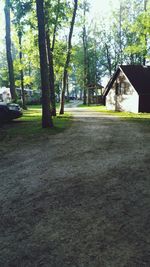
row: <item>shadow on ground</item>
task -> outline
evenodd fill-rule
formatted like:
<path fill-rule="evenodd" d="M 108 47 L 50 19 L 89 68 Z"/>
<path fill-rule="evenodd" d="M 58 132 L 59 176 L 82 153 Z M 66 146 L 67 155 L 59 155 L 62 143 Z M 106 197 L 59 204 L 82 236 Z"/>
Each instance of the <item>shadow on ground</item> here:
<path fill-rule="evenodd" d="M 75 110 L 72 127 L 66 131 L 49 139 L 40 141 L 36 147 L 33 141 L 27 148 L 19 143 L 17 148 L 0 161 L 0 214 L 1 218 L 0 231 L 0 266 L 13 267 L 19 266 L 26 267 L 40 266 L 61 267 L 107 267 L 150 266 L 150 231 L 149 227 L 150 213 L 150 181 L 149 177 L 150 171 L 150 138 L 147 125 L 144 131 L 139 123 L 122 121 L 118 117 L 114 118 L 103 115 L 95 115 L 91 112 L 84 114 Z"/>

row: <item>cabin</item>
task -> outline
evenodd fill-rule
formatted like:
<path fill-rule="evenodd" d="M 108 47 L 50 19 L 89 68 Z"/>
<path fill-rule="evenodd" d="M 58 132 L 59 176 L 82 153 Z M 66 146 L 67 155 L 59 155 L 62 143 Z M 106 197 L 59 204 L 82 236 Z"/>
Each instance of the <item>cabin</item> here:
<path fill-rule="evenodd" d="M 108 110 L 123 111 L 131 112 L 135 113 L 142 112 L 150 112 L 150 66 L 134 65 L 120 65 L 117 70 L 109 81 L 105 89 L 103 94 L 105 102 L 106 107 Z"/>
<path fill-rule="evenodd" d="M 87 101 L 89 104 L 102 104 L 102 98 L 103 88 L 104 88 L 101 84 L 97 84 L 96 83 L 92 84 L 88 84 L 87 87 L 88 92 L 87 97 L 88 98 Z"/>
<path fill-rule="evenodd" d="M 41 91 L 39 90 L 33 90 L 25 88 L 24 90 L 25 94 L 25 99 L 27 104 L 29 104 L 40 103 L 41 95 Z M 11 102 L 12 99 L 11 98 L 10 88 L 3 87 L 1 88 L 0 89 L 0 102 L 4 102 L 7 103 Z M 22 101 L 22 92 L 21 88 L 16 88 L 16 91 L 18 100 Z"/>
<path fill-rule="evenodd" d="M 1 87 L 3 88 L 0 88 L 0 102 L 3 102 L 8 103 L 12 100 L 11 99 L 10 89 L 5 87 Z"/>

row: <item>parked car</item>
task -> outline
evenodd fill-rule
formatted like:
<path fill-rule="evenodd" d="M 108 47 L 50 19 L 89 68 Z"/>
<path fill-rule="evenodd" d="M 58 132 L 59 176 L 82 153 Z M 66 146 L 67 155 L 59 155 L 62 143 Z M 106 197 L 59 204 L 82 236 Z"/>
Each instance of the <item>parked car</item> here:
<path fill-rule="evenodd" d="M 11 120 L 21 117 L 23 115 L 21 107 L 18 104 L 10 103 L 7 104 L 3 102 L 0 102 L 0 122 L 10 121 Z"/>
<path fill-rule="evenodd" d="M 76 100 L 76 97 L 72 96 L 71 97 L 70 95 L 69 100 Z"/>

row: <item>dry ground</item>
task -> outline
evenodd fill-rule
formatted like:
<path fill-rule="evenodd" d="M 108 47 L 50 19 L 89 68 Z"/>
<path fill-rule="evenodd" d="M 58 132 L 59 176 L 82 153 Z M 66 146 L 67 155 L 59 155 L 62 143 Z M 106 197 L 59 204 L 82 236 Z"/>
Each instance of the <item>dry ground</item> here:
<path fill-rule="evenodd" d="M 52 136 L 48 139 L 41 141 L 37 144 L 31 143 L 30 147 L 23 146 L 18 142 L 17 148 L 7 154 L 3 154 L 0 160 L 0 267 L 68 267 L 136 267 L 150 266 L 150 163 L 150 129 L 141 123 L 122 121 L 121 119 L 79 108 L 74 108 L 73 124 L 67 131 Z"/>

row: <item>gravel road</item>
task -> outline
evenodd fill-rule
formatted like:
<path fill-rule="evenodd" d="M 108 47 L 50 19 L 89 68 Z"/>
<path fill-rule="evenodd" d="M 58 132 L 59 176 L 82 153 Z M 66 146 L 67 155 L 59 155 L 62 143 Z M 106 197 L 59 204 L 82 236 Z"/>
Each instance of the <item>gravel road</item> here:
<path fill-rule="evenodd" d="M 29 146 L 22 146 L 20 142 L 14 151 L 0 159 L 0 267 L 119 267 L 150 267 L 150 136 L 150 130 L 146 125 L 134 122 L 123 121 L 121 119 L 74 106 L 71 110 L 73 114 L 73 122 L 70 128 L 63 132 L 52 136 L 46 140 L 42 140 L 37 144 L 33 143 Z"/>

